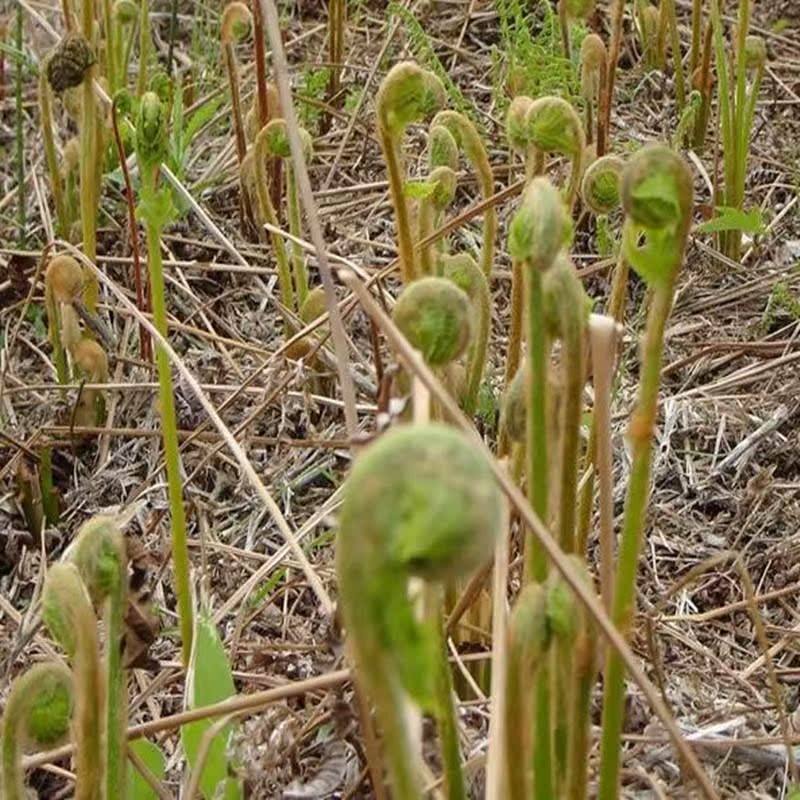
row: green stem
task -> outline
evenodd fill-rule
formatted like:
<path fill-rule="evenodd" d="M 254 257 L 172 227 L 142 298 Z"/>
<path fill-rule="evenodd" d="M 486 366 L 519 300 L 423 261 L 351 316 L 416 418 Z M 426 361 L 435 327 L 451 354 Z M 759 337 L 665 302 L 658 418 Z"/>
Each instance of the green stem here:
<path fill-rule="evenodd" d="M 106 797 L 124 800 L 127 792 L 126 774 L 127 762 L 126 742 L 127 738 L 127 691 L 125 670 L 122 659 L 125 630 L 125 615 L 127 603 L 127 565 L 124 554 L 120 554 L 118 576 L 108 600 L 105 622 L 106 626 L 106 642 L 105 649 L 107 698 L 106 703 L 106 768 L 105 772 L 106 790 Z"/>
<path fill-rule="evenodd" d="M 449 663 L 446 654 L 446 635 L 444 627 L 442 590 L 440 586 L 426 586 L 426 615 L 435 633 L 438 657 L 436 669 L 435 690 L 436 721 L 441 741 L 441 754 L 444 767 L 446 794 L 447 800 L 466 800 L 466 791 L 462 766 L 456 711 L 453 698 L 453 687 Z"/>
<path fill-rule="evenodd" d="M 528 329 L 527 345 L 529 366 L 527 392 L 529 406 L 527 417 L 528 497 L 535 514 L 546 524 L 548 523 L 548 428 L 546 423 L 547 339 L 543 324 L 544 312 L 542 274 L 526 263 L 524 270 L 527 297 Z M 535 704 L 533 752 L 535 797 L 554 797 L 552 768 L 553 762 L 551 701 L 552 693 L 550 664 L 548 659 L 542 665 L 535 679 Z M 548 567 L 546 554 L 529 532 L 526 538 L 526 580 L 540 582 L 545 579 Z"/>
<path fill-rule="evenodd" d="M 38 89 L 38 95 L 46 165 L 48 171 L 58 225 L 58 233 L 62 238 L 67 239 L 69 235 L 69 224 L 61 176 L 59 169 L 54 137 L 50 89 L 44 71 L 39 74 Z"/>
<path fill-rule="evenodd" d="M 190 564 L 187 540 L 186 522 L 182 496 L 182 481 L 173 386 L 169 357 L 161 344 L 156 343 L 156 359 L 159 378 L 159 398 L 168 487 L 172 540 L 172 555 L 181 639 L 181 658 L 185 670 L 188 666 L 192 648 L 193 624 L 193 614 L 190 584 Z M 149 222 L 145 225 L 147 241 L 149 274 L 152 299 L 154 324 L 161 336 L 167 338 L 168 328 L 163 269 L 160 245 L 160 227 Z M 143 176 L 143 193 L 156 191 L 157 167 Z"/>
<path fill-rule="evenodd" d="M 532 691 L 522 691 L 521 686 L 522 675 L 518 656 L 509 648 L 506 682 L 506 737 L 505 768 L 509 800 L 530 800 L 529 778 L 530 772 L 526 758 L 520 758 L 520 751 L 528 753 L 527 741 L 530 737 L 530 720 L 533 716 Z"/>
<path fill-rule="evenodd" d="M 568 61 L 572 60 L 571 45 L 571 40 L 569 18 L 564 0 L 559 0 L 558 5 L 558 12 L 562 43 L 562 49 L 564 58 Z"/>
<path fill-rule="evenodd" d="M 105 30 L 106 75 L 108 82 L 110 96 L 113 97 L 120 86 L 118 64 L 119 51 L 117 42 L 119 30 L 113 12 L 112 0 L 102 0 L 103 25 Z"/>
<path fill-rule="evenodd" d="M 574 669 L 570 697 L 570 713 L 568 730 L 567 795 L 568 800 L 584 800 L 588 797 L 589 757 L 591 746 L 591 707 L 596 675 L 595 665 L 596 655 L 596 645 L 592 632 L 582 631 L 573 645 L 573 663 Z"/>
<path fill-rule="evenodd" d="M 136 93 L 139 98 L 147 91 L 148 85 L 148 64 L 150 56 L 151 45 L 149 13 L 149 0 L 141 0 L 141 4 L 139 22 L 139 68 L 136 87 Z"/>
<path fill-rule="evenodd" d="M 528 337 L 527 344 L 529 366 L 527 392 L 529 411 L 527 417 L 528 497 L 535 514 L 547 525 L 548 519 L 548 450 L 546 414 L 547 360 L 547 344 L 543 321 L 544 317 L 542 274 L 526 263 L 523 267 L 528 301 Z M 547 573 L 547 560 L 545 552 L 529 535 L 526 541 L 526 580 L 543 581 Z"/>
<path fill-rule="evenodd" d="M 254 158 L 255 183 L 259 209 L 262 220 L 274 228 L 280 227 L 269 192 L 269 188 L 267 184 L 266 171 L 268 161 L 267 144 L 267 139 L 262 130 L 256 138 Z M 269 237 L 276 261 L 281 302 L 283 306 L 291 311 L 295 311 L 294 294 L 290 266 L 283 237 L 273 231 L 269 231 Z M 285 331 L 287 335 L 291 332 L 291 326 L 287 318 L 285 322 Z M 263 236 L 263 227 L 261 231 Z"/>
<path fill-rule="evenodd" d="M 477 295 L 474 299 L 477 309 L 477 324 L 473 342 L 469 352 L 467 368 L 468 381 L 467 390 L 464 406 L 466 413 L 472 415 L 477 407 L 480 388 L 484 372 L 489 339 L 491 320 L 491 300 L 488 283 L 484 280 L 477 288 Z"/>
<path fill-rule="evenodd" d="M 97 180 L 101 155 L 98 150 L 97 118 L 93 88 L 96 66 L 92 66 L 86 72 L 82 86 L 82 106 L 80 132 L 80 207 L 84 255 L 92 262 L 96 262 Z M 85 301 L 88 309 L 93 313 L 96 309 L 99 292 L 97 280 L 92 270 L 85 269 Z M 91 9 L 91 0 L 84 0 L 84 5 Z"/>
<path fill-rule="evenodd" d="M 683 61 L 681 53 L 681 46 L 680 33 L 678 29 L 675 5 L 675 0 L 662 0 L 661 14 L 665 16 L 670 36 L 675 78 L 675 92 L 678 116 L 682 113 L 686 103 L 687 94 L 686 89 L 686 79 L 683 67 Z"/>
<path fill-rule="evenodd" d="M 700 65 L 701 44 L 702 40 L 703 6 L 703 0 L 693 0 L 692 5 L 692 13 L 691 22 L 692 26 L 691 39 L 691 47 L 689 65 L 689 73 L 692 77 Z"/>
<path fill-rule="evenodd" d="M 292 242 L 292 267 L 298 311 L 302 308 L 309 294 L 309 284 L 303 248 L 298 242 Z M 287 167 L 287 200 L 290 234 L 299 239 L 302 235 L 301 212 L 296 174 L 290 162 Z"/>
<path fill-rule="evenodd" d="M 664 331 L 672 305 L 676 269 L 671 278 L 655 290 L 648 317 L 642 360 L 642 368 L 637 406 L 631 420 L 628 434 L 632 450 L 632 461 L 614 590 L 613 619 L 620 632 L 627 637 L 633 618 L 638 560 L 642 542 L 649 495 L 653 429 L 655 425 L 660 384 Z M 625 670 L 622 660 L 613 648 L 608 648 L 605 670 L 600 772 L 598 800 L 616 800 L 619 796 L 619 780 L 621 756 L 621 739 L 625 702 Z"/>
<path fill-rule="evenodd" d="M 394 208 L 397 231 L 398 246 L 401 276 L 406 286 L 420 275 L 411 232 L 410 220 L 407 202 L 404 189 L 405 182 L 401 164 L 401 158 L 399 145 L 383 125 L 378 124 L 378 133 L 388 172 L 390 194 Z"/>
<path fill-rule="evenodd" d="M 26 200 L 24 122 L 23 95 L 24 73 L 23 57 L 24 49 L 24 19 L 23 8 L 21 4 L 17 4 L 15 45 L 17 52 L 16 60 L 15 83 L 16 156 L 17 178 L 18 242 L 20 247 L 24 247 L 26 242 Z"/>

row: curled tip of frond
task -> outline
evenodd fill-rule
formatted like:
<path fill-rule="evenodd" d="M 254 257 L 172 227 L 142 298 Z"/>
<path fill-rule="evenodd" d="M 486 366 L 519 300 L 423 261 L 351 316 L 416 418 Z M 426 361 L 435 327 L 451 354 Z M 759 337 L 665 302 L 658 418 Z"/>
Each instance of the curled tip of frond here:
<path fill-rule="evenodd" d="M 582 96 L 586 99 L 593 99 L 598 93 L 601 76 L 606 71 L 608 55 L 605 43 L 598 34 L 589 34 L 583 41 L 580 56 L 580 67 L 581 89 Z"/>
<path fill-rule="evenodd" d="M 45 274 L 45 285 L 58 303 L 71 303 L 79 297 L 83 289 L 84 283 L 84 276 L 82 268 L 74 257 L 64 254 L 53 257 L 49 262 Z"/>
<path fill-rule="evenodd" d="M 548 270 L 544 279 L 544 290 L 545 324 L 549 329 L 552 336 L 564 339 L 581 335 L 585 330 L 592 307 L 592 302 L 584 290 L 583 285 L 570 259 L 563 252 L 556 259 L 552 269 Z"/>
<path fill-rule="evenodd" d="M 139 4 L 134 0 L 117 0 L 113 8 L 114 15 L 118 22 L 123 25 L 129 25 L 134 23 L 138 18 L 140 11 Z"/>
<path fill-rule="evenodd" d="M 109 374 L 107 354 L 100 344 L 94 340 L 87 338 L 82 338 L 75 346 L 72 352 L 73 360 L 77 371 L 91 383 L 106 382 Z"/>
<path fill-rule="evenodd" d="M 559 0 L 560 4 L 566 12 L 567 16 L 573 19 L 586 19 L 593 11 L 596 4 L 596 0 Z"/>
<path fill-rule="evenodd" d="M 592 162 L 584 174 L 581 190 L 581 194 L 586 205 L 596 214 L 610 214 L 621 205 L 620 193 L 622 176 L 626 163 L 618 156 L 608 155 Z"/>
<path fill-rule="evenodd" d="M 402 293 L 393 311 L 394 322 L 403 333 L 414 348 L 420 351 L 425 361 L 432 366 L 440 366 L 456 360 L 467 348 L 471 336 L 470 305 L 467 295 L 450 280 L 437 277 L 426 277 L 411 283 Z"/>
<path fill-rule="evenodd" d="M 745 55 L 747 68 L 751 70 L 759 70 L 765 67 L 767 60 L 767 48 L 765 38 L 755 35 L 748 35 L 746 39 L 745 50 Z"/>
<path fill-rule="evenodd" d="M 550 629 L 547 611 L 547 592 L 541 584 L 529 583 L 520 592 L 515 602 L 509 618 L 508 635 L 510 651 L 518 661 L 521 671 L 530 672 L 540 663 L 550 643 Z"/>
<path fill-rule="evenodd" d="M 401 62 L 392 68 L 381 83 L 376 101 L 378 116 L 381 126 L 392 136 L 397 136 L 410 124 L 426 118 L 444 105 L 446 98 L 445 89 L 440 79 L 433 73 L 423 69 L 413 62 Z"/>
<path fill-rule="evenodd" d="M 510 439 L 515 442 L 525 442 L 526 435 L 527 404 L 526 400 L 527 364 L 523 364 L 518 369 L 505 393 L 503 405 L 503 417 L 505 429 Z"/>
<path fill-rule="evenodd" d="M 636 224 L 649 229 L 670 228 L 687 219 L 691 212 L 693 200 L 693 184 L 691 172 L 685 160 L 669 147 L 659 144 L 652 144 L 644 147 L 632 156 L 623 172 L 622 189 L 622 202 L 626 213 Z"/>
<path fill-rule="evenodd" d="M 3 735 L 16 737 L 24 750 L 56 747 L 68 733 L 74 703 L 73 680 L 70 670 L 62 664 L 53 662 L 37 664 L 15 680 L 8 699 L 4 718 Z"/>
<path fill-rule="evenodd" d="M 476 297 L 486 286 L 486 278 L 481 268 L 472 256 L 466 253 L 456 253 L 458 254 L 447 255 L 442 258 L 442 276 L 451 281 L 471 298 Z"/>
<path fill-rule="evenodd" d="M 283 118 L 274 118 L 259 132 L 256 138 L 257 143 L 263 137 L 262 145 L 266 154 L 283 159 L 291 159 L 291 150 L 287 124 Z M 312 138 L 305 128 L 297 128 L 304 155 L 307 159 L 311 156 L 313 148 Z"/>
<path fill-rule="evenodd" d="M 51 87 L 57 93 L 61 93 L 67 89 L 81 85 L 87 72 L 96 62 L 96 56 L 88 41 L 81 35 L 77 33 L 69 33 L 64 36 L 49 56 L 46 67 L 46 77 Z"/>
<path fill-rule="evenodd" d="M 516 261 L 525 263 L 540 271 L 545 271 L 551 267 L 559 253 L 564 247 L 570 234 L 570 222 L 566 207 L 558 191 L 547 178 L 540 177 L 535 179 L 528 184 L 521 200 L 520 205 L 509 226 L 508 245 L 510 256 Z"/>
<path fill-rule="evenodd" d="M 585 144 L 585 136 L 580 118 L 572 105 L 562 98 L 554 96 L 540 97 L 532 103 L 527 116 L 528 134 L 530 140 L 539 150 L 549 153 L 559 153 L 573 159 L 582 154 Z"/>
<path fill-rule="evenodd" d="M 93 626 L 95 622 L 91 601 L 84 583 L 75 565 L 67 562 L 56 562 L 48 571 L 43 590 L 42 605 L 42 619 L 51 635 L 70 657 L 74 657 L 78 646 L 78 638 L 81 624 L 87 621 Z"/>
<path fill-rule="evenodd" d="M 395 427 L 382 436 L 359 456 L 346 483 L 340 534 L 345 546 L 351 545 L 354 557 L 363 559 L 380 558 L 383 563 L 374 565 L 375 571 L 384 566 L 432 581 L 448 581 L 467 576 L 490 559 L 500 531 L 504 501 L 486 458 L 461 431 L 438 422 Z"/>
<path fill-rule="evenodd" d="M 429 176 L 428 181 L 433 184 L 433 192 L 431 198 L 433 205 L 439 209 L 444 209 L 452 203 L 455 197 L 457 186 L 457 175 L 449 166 L 441 166 L 434 169 Z"/>
<path fill-rule="evenodd" d="M 136 145 L 137 157 L 141 165 L 150 168 L 157 166 L 163 161 L 167 154 L 168 148 L 168 126 L 166 110 L 158 94 L 149 90 L 142 95 L 136 125 Z"/>
<path fill-rule="evenodd" d="M 245 116 L 245 135 L 248 143 L 252 144 L 257 136 L 261 128 L 259 119 L 258 102 L 256 98 Z M 283 117 L 278 90 L 274 83 L 268 81 L 267 86 L 267 121 Z"/>
<path fill-rule="evenodd" d="M 80 529 L 66 556 L 77 568 L 85 584 L 94 603 L 98 605 L 113 592 L 119 589 L 123 574 L 126 555 L 124 538 L 116 518 L 102 515 L 88 520 Z"/>
<path fill-rule="evenodd" d="M 556 637 L 567 640 L 573 639 L 579 633 L 584 615 L 584 609 L 572 589 L 560 575 L 553 574 L 548 582 L 547 593 L 547 614 L 550 631 Z M 571 553 L 567 558 L 572 568 L 579 576 L 581 581 L 588 587 L 593 587 L 592 579 L 583 560 Z"/>
<path fill-rule="evenodd" d="M 245 40 L 251 33 L 253 22 L 253 18 L 250 10 L 246 4 L 236 1 L 228 3 L 223 12 L 221 26 L 221 41 L 226 44 Z"/>
<path fill-rule="evenodd" d="M 308 295 L 302 305 L 300 312 L 301 321 L 305 324 L 310 323 L 327 312 L 327 304 L 324 287 L 317 285 Z"/>
<path fill-rule="evenodd" d="M 448 128 L 440 124 L 432 123 L 428 137 L 428 162 L 431 169 L 443 166 L 448 167 L 454 171 L 458 169 L 458 145 L 453 135 Z"/>
<path fill-rule="evenodd" d="M 520 154 L 527 154 L 530 146 L 530 136 L 527 121 L 528 115 L 533 104 L 533 100 L 526 96 L 517 96 L 511 102 L 508 109 L 506 119 L 506 135 L 509 143 L 513 150 Z"/>

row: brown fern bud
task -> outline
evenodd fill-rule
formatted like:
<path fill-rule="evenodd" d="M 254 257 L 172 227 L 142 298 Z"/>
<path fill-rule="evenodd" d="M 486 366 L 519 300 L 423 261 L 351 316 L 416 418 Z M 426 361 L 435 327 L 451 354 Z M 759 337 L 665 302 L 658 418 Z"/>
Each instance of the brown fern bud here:
<path fill-rule="evenodd" d="M 47 79 L 55 93 L 60 93 L 71 87 L 75 87 L 81 84 L 88 69 L 96 63 L 96 56 L 87 40 L 78 33 L 70 33 L 63 37 L 51 54 L 47 62 L 46 69 Z"/>

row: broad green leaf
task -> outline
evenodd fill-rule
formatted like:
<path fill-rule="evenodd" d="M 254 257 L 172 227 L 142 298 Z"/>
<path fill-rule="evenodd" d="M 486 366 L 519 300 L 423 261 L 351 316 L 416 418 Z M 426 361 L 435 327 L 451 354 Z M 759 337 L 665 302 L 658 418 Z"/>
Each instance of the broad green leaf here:
<path fill-rule="evenodd" d="M 201 708 L 224 700 L 236 694 L 230 667 L 222 642 L 219 637 L 215 624 L 206 610 L 201 610 L 197 615 L 195 621 L 193 645 L 187 677 L 184 703 L 186 710 Z M 200 785 L 201 792 L 205 800 L 238 800 L 242 799 L 242 789 L 238 780 L 232 776 L 233 770 L 229 769 L 228 748 L 235 725 L 228 725 L 214 737 L 205 760 Z M 181 726 L 182 743 L 190 769 L 194 768 L 204 734 L 214 723 L 215 719 L 204 719 Z"/>
<path fill-rule="evenodd" d="M 163 780 L 166 772 L 166 758 L 160 749 L 147 739 L 139 739 L 129 743 L 129 750 L 139 758 L 156 779 Z M 141 775 L 135 767 L 130 766 L 127 771 L 127 800 L 158 800 L 158 796 Z"/>
<path fill-rule="evenodd" d="M 717 207 L 717 216 L 706 222 L 696 226 L 695 232 L 703 234 L 731 231 L 738 231 L 754 235 L 765 233 L 765 227 L 760 209 L 754 208 L 747 212 L 728 207 Z"/>

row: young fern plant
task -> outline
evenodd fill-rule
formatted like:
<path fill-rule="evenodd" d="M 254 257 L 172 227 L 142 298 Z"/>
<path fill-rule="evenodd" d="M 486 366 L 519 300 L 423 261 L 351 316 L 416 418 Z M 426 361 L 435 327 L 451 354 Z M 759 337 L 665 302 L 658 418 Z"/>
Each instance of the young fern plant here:
<path fill-rule="evenodd" d="M 443 257 L 442 276 L 450 280 L 466 294 L 470 300 L 473 323 L 471 341 L 467 358 L 466 385 L 462 398 L 462 406 L 468 415 L 474 414 L 477 407 L 479 391 L 484 372 L 489 340 L 491 321 L 491 299 L 488 282 L 484 273 L 475 260 L 466 253 Z"/>
<path fill-rule="evenodd" d="M 48 320 L 48 332 L 58 379 L 63 384 L 69 381 L 70 373 L 67 355 L 80 341 L 81 335 L 79 319 L 74 305 L 80 298 L 84 284 L 84 273 L 79 263 L 72 256 L 58 255 L 49 261 L 45 274 L 45 304 Z"/>
<path fill-rule="evenodd" d="M 440 79 L 432 73 L 424 70 L 412 62 L 402 62 L 392 68 L 381 83 L 376 100 L 377 131 L 388 173 L 390 193 L 395 215 L 401 275 L 404 283 L 408 284 L 421 275 L 413 239 L 409 209 L 405 192 L 405 175 L 402 156 L 402 140 L 407 127 L 414 122 L 420 122 L 443 106 L 445 101 L 445 89 Z"/>
<path fill-rule="evenodd" d="M 89 594 L 76 566 L 66 561 L 52 565 L 48 572 L 43 591 L 42 608 L 43 620 L 51 635 L 64 650 L 71 661 L 74 678 L 74 731 L 78 748 L 76 754 L 76 800 L 95 800 L 103 795 L 103 774 L 105 761 L 103 711 L 106 706 L 106 690 L 101 670 L 96 619 Z"/>
<path fill-rule="evenodd" d="M 118 522 L 111 517 L 97 516 L 83 525 L 65 556 L 69 563 L 74 565 L 95 607 L 101 609 L 105 633 L 105 649 L 103 663 L 104 677 L 103 681 L 105 722 L 103 728 L 104 757 L 103 772 L 107 797 L 123 797 L 125 793 L 126 773 L 127 688 L 123 657 L 128 580 L 126 547 Z"/>
<path fill-rule="evenodd" d="M 432 169 L 425 183 L 425 192 L 419 201 L 417 209 L 418 241 L 421 243 L 436 230 L 446 210 L 452 203 L 455 197 L 457 186 L 457 175 L 451 167 L 442 165 Z M 422 245 L 420 249 L 420 266 L 422 275 L 437 275 L 441 273 L 441 263 L 445 255 L 446 242 L 443 238 L 438 247 L 431 245 Z"/>
<path fill-rule="evenodd" d="M 417 578 L 439 591 L 443 583 L 467 577 L 490 559 L 502 523 L 504 502 L 487 462 L 461 432 L 436 422 L 394 428 L 365 450 L 357 460 L 346 483 L 337 542 L 336 565 L 344 623 L 353 646 L 356 664 L 375 707 L 385 742 L 393 796 L 414 800 L 423 798 L 420 740 L 409 725 L 406 705 L 410 701 L 435 715 L 442 731 L 444 721 L 456 732 L 452 695 L 441 678 L 449 672 L 446 655 L 440 646 L 441 620 L 419 619 L 408 595 L 409 578 Z M 444 746 L 446 784 L 449 797 L 464 797 L 463 777 L 457 748 Z"/>
<path fill-rule="evenodd" d="M 567 208 L 571 210 L 575 202 L 581 182 L 586 139 L 580 118 L 574 108 L 569 102 L 558 97 L 542 97 L 532 102 L 526 117 L 526 123 L 528 130 L 528 138 L 532 145 L 544 154 L 557 153 L 568 158 L 571 164 L 570 175 L 565 190 L 565 200 Z"/>
<path fill-rule="evenodd" d="M 237 43 L 242 42 L 250 36 L 253 23 L 252 15 L 245 3 L 235 0 L 226 4 L 221 23 L 221 40 L 231 97 L 232 117 L 237 157 L 240 173 L 247 153 L 247 145 L 243 115 L 241 105 L 238 66 L 235 49 Z M 242 190 L 243 213 L 250 218 L 250 212 L 247 193 Z"/>
<path fill-rule="evenodd" d="M 460 384 L 453 368 L 456 361 L 467 350 L 472 334 L 472 310 L 469 296 L 452 280 L 442 277 L 425 277 L 413 282 L 403 290 L 392 312 L 393 320 L 414 348 L 419 351 L 426 363 L 443 376 L 451 391 L 457 397 L 462 394 Z"/>
<path fill-rule="evenodd" d="M 292 162 L 288 132 L 285 120 L 277 118 L 270 121 L 264 129 L 264 143 L 267 157 L 280 159 L 286 164 L 286 202 L 290 233 L 297 239 L 302 238 L 302 219 L 297 178 Z M 309 295 L 309 285 L 303 248 L 299 243 L 293 242 L 291 246 L 291 267 L 293 283 L 293 310 L 301 311 Z M 306 161 L 310 161 L 313 153 L 313 144 L 311 136 L 305 128 L 298 128 L 298 134 L 301 140 Z"/>
<path fill-rule="evenodd" d="M 693 215 L 693 181 L 689 166 L 667 146 L 652 145 L 642 149 L 632 157 L 623 175 L 622 196 L 626 217 L 623 233 L 624 256 L 652 291 L 641 354 L 640 378 L 636 405 L 629 424 L 628 433 L 632 459 L 614 587 L 613 620 L 622 633 L 628 636 L 634 613 L 637 567 L 645 529 L 649 490 L 653 432 L 656 423 L 665 327 L 672 307 L 675 285 L 683 262 Z M 609 647 L 605 665 L 599 788 L 598 800 L 615 800 L 619 795 L 621 736 L 624 713 L 624 667 L 617 653 Z"/>
<path fill-rule="evenodd" d="M 719 86 L 719 121 L 723 154 L 724 184 L 721 190 L 717 186 L 717 193 L 721 198 L 723 206 L 740 212 L 744 210 L 747 165 L 754 117 L 767 57 L 766 46 L 760 37 L 750 36 L 751 0 L 740 0 L 733 59 L 730 69 L 725 47 L 720 0 L 711 0 L 711 16 Z M 723 233 L 720 243 L 723 253 L 737 263 L 741 257 L 742 241 L 742 230 L 731 230 Z"/>
<path fill-rule="evenodd" d="M 99 343 L 92 339 L 82 337 L 71 352 L 75 377 L 91 384 L 98 384 L 107 383 L 109 379 L 108 357 L 105 351 Z M 104 393 L 101 389 L 83 387 L 75 410 L 73 419 L 77 426 L 102 426 L 106 418 L 106 406 Z"/>
<path fill-rule="evenodd" d="M 257 134 L 253 148 L 253 159 L 250 167 L 253 173 L 253 181 L 258 202 L 258 215 L 262 236 L 267 236 L 271 244 L 277 267 L 281 306 L 293 312 L 296 308 L 291 268 L 284 239 L 275 229 L 279 227 L 279 221 L 272 199 L 267 179 L 267 167 L 273 160 L 273 150 L 277 129 L 269 127 L 278 120 L 272 120 Z M 285 320 L 285 332 L 287 337 L 291 334 L 292 326 L 288 316 Z M 272 229 L 267 233 L 264 228 L 264 224 L 270 225 Z"/>
<path fill-rule="evenodd" d="M 141 98 L 136 123 L 136 154 L 140 172 L 140 199 L 138 213 L 145 227 L 154 324 L 161 336 L 168 337 L 168 324 L 160 238 L 162 228 L 173 216 L 170 189 L 158 185 L 159 168 L 168 151 L 168 139 L 166 111 L 157 95 L 147 91 Z M 156 343 L 156 358 L 159 380 L 159 397 L 168 488 L 173 560 L 181 642 L 182 664 L 187 667 L 191 651 L 193 618 L 190 582 L 190 564 L 187 540 L 185 512 L 182 497 L 182 480 L 172 375 L 169 358 L 163 347 Z"/>
<path fill-rule="evenodd" d="M 71 88 L 80 87 L 81 97 L 79 132 L 80 140 L 80 210 L 84 253 L 91 262 L 96 261 L 96 226 L 99 203 L 98 189 L 102 151 L 93 86 L 96 75 L 96 56 L 90 44 L 94 38 L 94 5 L 92 0 L 82 0 L 82 33 L 68 33 L 60 42 L 48 59 L 46 70 L 48 82 L 57 94 Z M 99 291 L 96 279 L 90 270 L 85 270 L 85 302 L 91 312 L 95 311 Z"/>
<path fill-rule="evenodd" d="M 596 4 L 596 0 L 558 0 L 558 12 L 562 38 L 562 45 L 564 56 L 567 60 L 572 60 L 571 27 L 574 20 L 586 20 L 593 12 Z"/>
<path fill-rule="evenodd" d="M 636 21 L 641 43 L 642 60 L 647 71 L 651 71 L 662 68 L 664 62 L 663 43 L 660 38 L 661 16 L 659 7 L 651 4 L 648 0 L 636 0 Z"/>
<path fill-rule="evenodd" d="M 462 113 L 450 109 L 437 113 L 432 122 L 433 127 L 441 126 L 447 129 L 475 171 L 484 201 L 492 197 L 494 190 L 494 178 L 485 145 L 479 132 L 472 121 Z M 487 280 L 490 278 L 494 263 L 494 252 L 497 233 L 497 214 L 494 206 L 490 205 L 485 209 L 483 221 L 483 236 L 480 263 Z"/>
<path fill-rule="evenodd" d="M 0 772 L 0 784 L 3 800 L 27 800 L 30 796 L 24 784 L 24 771 L 22 765 L 22 755 L 28 748 L 49 749 L 57 746 L 68 736 L 73 709 L 73 679 L 69 669 L 60 663 L 41 663 L 34 666 L 14 681 L 7 699 L 2 726 L 2 768 Z"/>
<path fill-rule="evenodd" d="M 605 90 L 606 75 L 608 67 L 608 54 L 604 41 L 596 34 L 590 34 L 583 40 L 580 57 L 580 73 L 581 93 L 584 103 L 584 120 L 586 141 L 589 146 L 595 142 L 595 120 L 601 99 Z"/>

